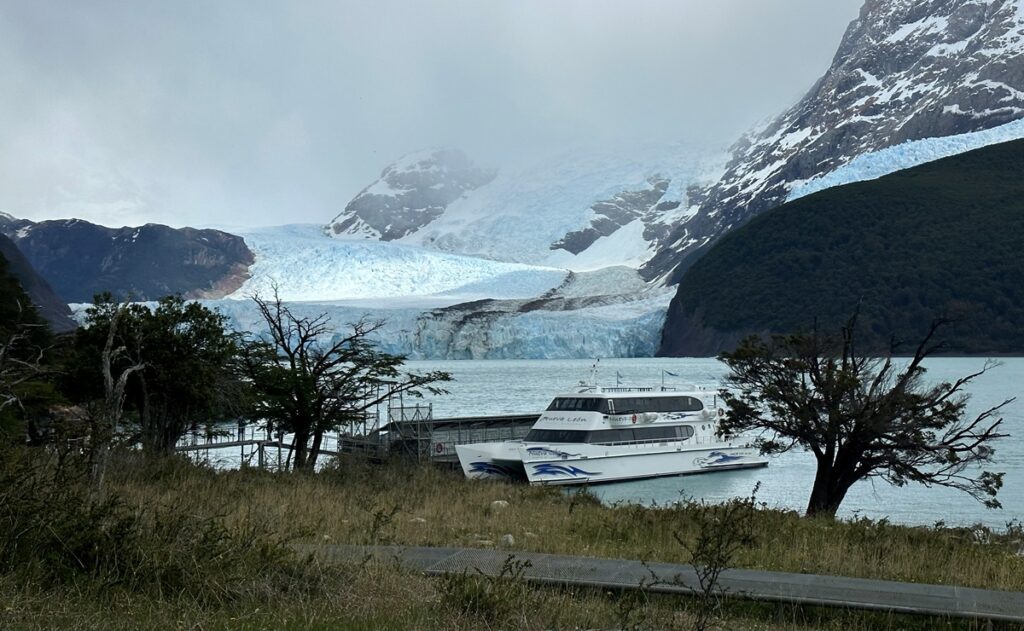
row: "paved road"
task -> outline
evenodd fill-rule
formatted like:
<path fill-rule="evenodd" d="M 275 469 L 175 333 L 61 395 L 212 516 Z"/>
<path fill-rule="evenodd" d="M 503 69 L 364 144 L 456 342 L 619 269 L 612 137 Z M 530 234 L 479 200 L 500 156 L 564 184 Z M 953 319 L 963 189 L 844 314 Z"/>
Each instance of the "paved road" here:
<path fill-rule="evenodd" d="M 723 571 L 719 583 L 728 596 L 753 600 L 998 621 L 1024 622 L 1024 593 L 959 587 L 804 574 L 735 569 Z M 298 551 L 334 561 L 356 561 L 371 558 L 394 560 L 432 576 L 466 571 L 498 576 L 511 553 L 518 562 L 530 562 L 522 576 L 530 582 L 634 590 L 643 584 L 650 592 L 692 594 L 699 583 L 693 567 L 686 565 L 495 550 L 385 546 L 297 545 Z"/>

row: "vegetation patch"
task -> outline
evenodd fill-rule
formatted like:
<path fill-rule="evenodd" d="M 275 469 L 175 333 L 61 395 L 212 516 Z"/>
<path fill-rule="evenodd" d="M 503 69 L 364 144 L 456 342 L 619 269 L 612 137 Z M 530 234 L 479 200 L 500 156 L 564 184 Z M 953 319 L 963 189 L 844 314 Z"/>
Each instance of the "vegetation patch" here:
<path fill-rule="evenodd" d="M 258 470 L 214 471 L 176 458 L 157 460 L 119 451 L 111 455 L 105 499 L 91 498 L 87 475 L 38 461 L 39 450 L 6 448 L 2 462 L 4 489 L 22 489 L 0 495 L 3 532 L 21 523 L 16 548 L 3 547 L 0 589 L 4 627 L 166 628 L 170 621 L 188 628 L 445 628 L 449 629 L 694 628 L 704 623 L 709 628 L 971 628 L 955 622 L 729 601 L 709 603 L 701 598 L 524 585 L 516 553 L 528 551 L 689 563 L 727 543 L 708 538 L 707 524 L 720 520 L 724 508 L 689 502 L 654 509 L 635 505 L 603 506 L 587 494 L 567 494 L 557 489 L 468 481 L 457 473 L 403 463 L 373 465 L 355 460 L 336 462 L 317 474 L 272 473 Z M 984 528 L 916 528 L 866 520 L 811 519 L 761 506 L 749 513 L 750 529 L 758 535 L 729 550 L 730 566 L 963 585 L 1012 590 L 1024 590 L 1024 560 L 1018 554 L 1024 538 L 1019 528 L 997 533 Z M 509 553 L 508 571 L 498 579 L 470 573 L 432 580 L 387 563 L 337 564 L 292 553 L 290 542 L 357 544 L 373 543 L 500 548 Z M 495 500 L 508 502 L 507 508 L 492 508 Z M 505 534 L 513 534 L 514 543 L 503 545 Z"/>

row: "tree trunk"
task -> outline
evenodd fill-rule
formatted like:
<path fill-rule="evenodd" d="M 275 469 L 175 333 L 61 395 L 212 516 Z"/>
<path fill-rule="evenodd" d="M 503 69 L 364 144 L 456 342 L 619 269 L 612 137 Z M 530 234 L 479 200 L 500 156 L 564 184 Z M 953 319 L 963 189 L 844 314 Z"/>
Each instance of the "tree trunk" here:
<path fill-rule="evenodd" d="M 306 468 L 307 464 L 307 459 L 308 433 L 304 431 L 296 431 L 293 438 L 293 470 L 301 470 Z"/>
<path fill-rule="evenodd" d="M 147 450 L 152 450 L 157 442 L 156 429 L 154 425 L 150 403 L 149 399 L 148 386 L 144 373 L 140 372 L 139 376 L 140 392 L 140 422 L 142 430 L 142 440 L 143 448 Z"/>
<path fill-rule="evenodd" d="M 816 456 L 817 464 L 815 478 L 806 511 L 806 516 L 812 516 L 821 513 L 826 507 L 828 503 L 829 492 L 831 487 L 833 464 L 831 455 L 820 454 Z"/>
<path fill-rule="evenodd" d="M 841 469 L 829 463 L 819 461 L 815 481 L 806 511 L 806 516 L 823 516 L 834 517 L 853 483 L 851 470 Z"/>
<path fill-rule="evenodd" d="M 323 432 L 322 430 L 314 430 L 313 443 L 309 455 L 307 463 L 308 468 L 312 470 L 315 469 L 315 465 L 318 458 L 320 448 L 322 444 Z"/>

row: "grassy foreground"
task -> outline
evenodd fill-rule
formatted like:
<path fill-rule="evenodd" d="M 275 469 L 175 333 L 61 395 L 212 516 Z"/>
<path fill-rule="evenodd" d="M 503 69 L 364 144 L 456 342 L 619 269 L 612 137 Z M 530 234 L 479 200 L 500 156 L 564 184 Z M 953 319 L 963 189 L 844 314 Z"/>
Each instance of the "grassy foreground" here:
<path fill-rule="evenodd" d="M 705 508 L 693 504 L 654 509 L 631 506 L 603 507 L 586 494 L 570 497 L 558 490 L 466 481 L 459 474 L 422 467 L 344 463 L 315 475 L 274 474 L 255 470 L 217 472 L 174 460 L 148 465 L 129 455 L 115 464 L 109 475 L 109 494 L 116 505 L 87 515 L 67 532 L 23 534 L 21 550 L 0 548 L 0 628 L 351 628 L 436 629 L 521 628 L 548 629 L 693 628 L 699 604 L 688 598 L 529 587 L 515 581 L 491 582 L 460 577 L 431 580 L 389 565 L 324 566 L 289 553 L 288 542 L 487 547 L 687 563 L 691 556 L 679 542 L 693 540 Z M 804 519 L 793 513 L 759 509 L 753 517 L 756 535 L 753 545 L 740 550 L 734 566 L 958 585 L 1024 591 L 1024 562 L 1020 532 L 994 534 L 983 529 L 910 528 L 869 521 L 843 522 Z M 976 628 L 970 623 L 735 602 L 715 614 L 718 628 L 872 629 L 877 628 Z M 80 519 L 74 503 L 87 504 L 92 500 L 72 494 L 36 508 L 37 524 Z M 99 523 L 91 539 L 72 541 L 92 528 Z M 514 537 L 512 545 L 500 543 L 504 534 Z"/>

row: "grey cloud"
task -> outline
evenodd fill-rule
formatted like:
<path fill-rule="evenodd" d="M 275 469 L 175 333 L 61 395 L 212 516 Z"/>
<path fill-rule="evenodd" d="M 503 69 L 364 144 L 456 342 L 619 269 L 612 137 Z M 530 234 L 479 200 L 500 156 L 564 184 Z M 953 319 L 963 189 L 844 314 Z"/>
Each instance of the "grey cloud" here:
<path fill-rule="evenodd" d="M 75 215 L 110 224 L 158 221 L 175 225 L 219 223 L 250 224 L 327 221 L 392 158 L 427 145 L 456 145 L 494 164 L 554 144 L 678 141 L 727 144 L 752 123 L 788 107 L 826 69 L 847 23 L 856 16 L 860 0 L 492 1 L 269 2 L 240 0 L 161 2 L 26 2 L 0 1 L 0 70 L 8 90 L 0 105 L 0 210 L 35 218 Z"/>

